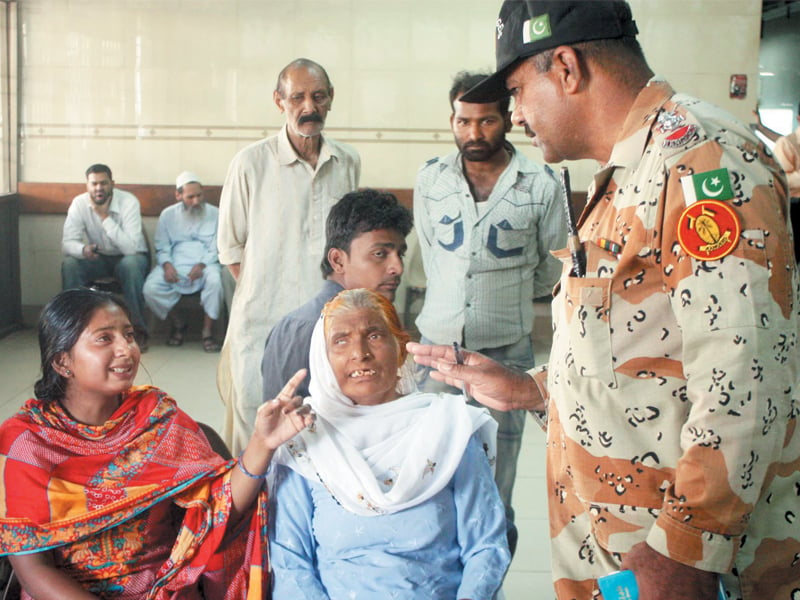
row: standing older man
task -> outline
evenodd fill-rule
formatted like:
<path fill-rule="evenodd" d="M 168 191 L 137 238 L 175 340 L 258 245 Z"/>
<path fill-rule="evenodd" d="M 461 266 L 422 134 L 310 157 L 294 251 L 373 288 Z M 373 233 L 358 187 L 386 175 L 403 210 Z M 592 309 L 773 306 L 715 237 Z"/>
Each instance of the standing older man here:
<path fill-rule="evenodd" d="M 167 346 L 182 346 L 188 325 L 173 309 L 182 296 L 200 291 L 200 302 L 204 311 L 202 342 L 205 352 L 218 352 L 221 346 L 213 337 L 213 324 L 219 317 L 223 294 L 217 248 L 218 208 L 205 202 L 203 187 L 197 175 L 189 171 L 185 171 L 177 176 L 175 195 L 178 202 L 164 209 L 159 217 L 155 239 L 157 265 L 148 276 L 144 286 L 144 296 L 148 306 L 159 319 L 164 320 L 173 310 L 171 330 Z"/>
<path fill-rule="evenodd" d="M 478 400 L 499 409 L 524 408 L 547 411 L 548 471 L 553 570 L 558 598 L 592 599 L 598 577 L 620 568 L 633 570 L 642 599 L 714 599 L 720 576 L 730 599 L 795 600 L 800 594 L 800 520 L 797 516 L 800 479 L 798 276 L 788 232 L 787 183 L 783 173 L 747 127 L 708 103 L 675 93 L 665 81 L 653 76 L 636 39 L 637 30 L 627 3 L 619 1 L 510 1 L 504 3 L 496 24 L 497 72 L 461 99 L 483 103 L 510 94 L 516 99 L 512 120 L 525 128 L 548 162 L 588 158 L 600 162 L 572 249 L 577 270 L 567 249 L 558 253 L 565 263 L 553 309 L 555 329 L 549 366 L 530 377 L 508 370 L 480 354 L 468 353 L 465 366 L 455 365 L 447 347 L 413 347 L 419 362 L 436 365 L 449 383 L 465 381 Z"/>
<path fill-rule="evenodd" d="M 326 217 L 331 206 L 346 193 L 357 188 L 360 174 L 360 159 L 354 148 L 322 136 L 322 131 L 333 100 L 334 89 L 323 67 L 307 59 L 297 59 L 281 70 L 273 96 L 277 107 L 286 117 L 286 123 L 278 134 L 244 148 L 232 160 L 221 195 L 218 243 L 220 262 L 227 266 L 237 281 L 228 329 L 218 371 L 218 387 L 227 409 L 223 437 L 235 454 L 243 448 L 261 402 L 260 364 L 266 338 L 273 325 L 285 314 L 299 306 L 315 293 L 318 283 L 318 261 L 324 249 Z"/>
<path fill-rule="evenodd" d="M 523 371 L 535 366 L 532 344 L 533 299 L 550 294 L 562 268 L 549 250 L 563 248 L 566 238 L 560 189 L 550 170 L 523 156 L 505 137 L 511 126 L 508 98 L 481 104 L 461 102 L 458 98 L 486 77 L 464 71 L 455 77 L 449 95 L 451 110 L 450 123 L 458 151 L 426 161 L 417 175 L 414 197 L 415 220 L 427 282 L 425 301 L 416 323 L 424 343 L 445 344 L 456 342 Z M 526 415 L 524 410 L 491 413 L 498 422 L 498 444 L 495 477 L 510 525 L 514 523 L 512 496 Z M 459 392 L 426 376 L 421 386 L 427 391 Z M 513 553 L 516 537 L 515 530 L 510 526 L 510 544 Z"/>
<path fill-rule="evenodd" d="M 65 257 L 62 263 L 62 289 L 70 289 L 86 285 L 99 278 L 114 277 L 119 283 L 131 311 L 137 341 L 142 351 L 146 351 L 148 346 L 148 334 L 143 315 L 144 302 L 142 289 L 149 267 L 148 247 L 143 232 L 139 201 L 132 193 L 115 188 L 110 168 L 103 164 L 92 164 L 86 171 L 86 192 L 75 197 L 69 207 L 62 234 L 62 252 Z"/>

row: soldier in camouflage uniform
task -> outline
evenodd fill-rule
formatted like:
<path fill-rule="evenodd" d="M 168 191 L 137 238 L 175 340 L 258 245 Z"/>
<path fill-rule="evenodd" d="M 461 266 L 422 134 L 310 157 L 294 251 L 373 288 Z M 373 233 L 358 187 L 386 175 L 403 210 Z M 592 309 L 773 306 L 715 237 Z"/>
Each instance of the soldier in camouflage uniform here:
<path fill-rule="evenodd" d="M 798 278 L 788 225 L 788 194 L 785 176 L 748 129 L 719 108 L 676 92 L 652 74 L 635 39 L 637 29 L 625 2 L 505 2 L 497 22 L 497 73 L 466 94 L 462 100 L 484 102 L 509 91 L 515 97 L 514 123 L 524 126 L 549 162 L 592 157 L 600 163 L 579 222 L 575 256 L 585 259 L 584 276 L 575 276 L 571 251 L 559 252 L 565 265 L 553 305 L 554 337 L 549 364 L 523 378 L 475 353 L 467 353 L 465 366 L 454 365 L 448 348 L 411 346 L 418 362 L 437 367 L 447 383 L 467 382 L 475 398 L 493 408 L 527 408 L 545 415 L 548 441 L 548 475 L 554 582 L 559 599 L 588 599 L 597 595 L 597 578 L 617 569 L 634 570 L 642 599 L 714 599 L 720 578 L 729 598 L 749 600 L 797 600 L 800 596 L 800 434 L 798 430 Z"/>

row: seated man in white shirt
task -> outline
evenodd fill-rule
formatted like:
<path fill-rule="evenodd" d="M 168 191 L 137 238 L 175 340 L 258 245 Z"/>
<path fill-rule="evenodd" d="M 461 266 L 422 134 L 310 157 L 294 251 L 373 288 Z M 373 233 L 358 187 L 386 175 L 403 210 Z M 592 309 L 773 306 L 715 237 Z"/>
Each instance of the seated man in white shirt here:
<path fill-rule="evenodd" d="M 62 252 L 65 257 L 62 263 L 62 290 L 84 286 L 95 280 L 106 277 L 115 277 L 119 282 L 124 296 L 130 308 L 137 341 L 142 351 L 147 350 L 148 336 L 143 314 L 144 303 L 142 293 L 143 284 L 149 268 L 148 250 L 142 227 L 139 201 L 132 193 L 115 188 L 110 168 L 103 164 L 93 164 L 86 171 L 87 191 L 75 197 L 68 210 L 62 237 Z"/>
<path fill-rule="evenodd" d="M 157 265 L 148 276 L 144 286 L 144 295 L 147 305 L 157 317 L 163 320 L 171 315 L 172 326 L 167 345 L 174 346 L 182 345 L 188 325 L 174 309 L 182 295 L 200 292 L 200 302 L 204 310 L 202 337 L 203 348 L 207 352 L 219 352 L 221 345 L 212 336 L 213 324 L 219 317 L 223 294 L 220 266 L 217 251 L 218 208 L 204 202 L 203 188 L 198 176 L 186 170 L 177 177 L 175 195 L 178 202 L 164 209 L 159 218 L 155 239 Z"/>

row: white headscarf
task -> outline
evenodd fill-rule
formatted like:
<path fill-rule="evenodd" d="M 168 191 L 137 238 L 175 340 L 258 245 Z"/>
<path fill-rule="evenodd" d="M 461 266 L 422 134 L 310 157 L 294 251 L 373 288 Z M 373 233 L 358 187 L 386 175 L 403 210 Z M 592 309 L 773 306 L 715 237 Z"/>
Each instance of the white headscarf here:
<path fill-rule="evenodd" d="M 318 414 L 314 427 L 303 431 L 280 448 L 274 460 L 286 465 L 310 480 L 323 483 L 343 508 L 353 513 L 366 516 L 393 513 L 420 504 L 440 491 L 448 484 L 460 462 L 470 437 L 477 431 L 492 466 L 495 462 L 497 425 L 486 409 L 469 406 L 461 395 L 421 393 L 417 391 L 411 368 L 406 364 L 399 371 L 398 394 L 405 394 L 395 400 L 374 406 L 355 405 L 341 390 L 328 360 L 322 316 L 313 331 L 310 353 L 310 397 L 307 401 Z"/>

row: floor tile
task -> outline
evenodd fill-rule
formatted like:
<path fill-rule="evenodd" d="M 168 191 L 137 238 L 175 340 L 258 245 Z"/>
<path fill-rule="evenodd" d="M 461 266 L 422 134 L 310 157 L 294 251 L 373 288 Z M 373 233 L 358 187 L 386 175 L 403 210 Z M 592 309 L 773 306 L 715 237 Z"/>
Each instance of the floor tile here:
<path fill-rule="evenodd" d="M 511 574 L 507 577 L 503 587 L 506 600 L 555 600 L 555 595 L 550 580 L 550 573 L 531 573 Z"/>
<path fill-rule="evenodd" d="M 516 522 L 519 532 L 519 539 L 516 552 L 509 572 L 516 573 L 545 573 L 549 576 L 551 570 L 550 561 L 551 556 L 549 542 L 549 529 L 546 514 L 538 518 L 531 519 L 525 518 L 517 518 Z"/>

